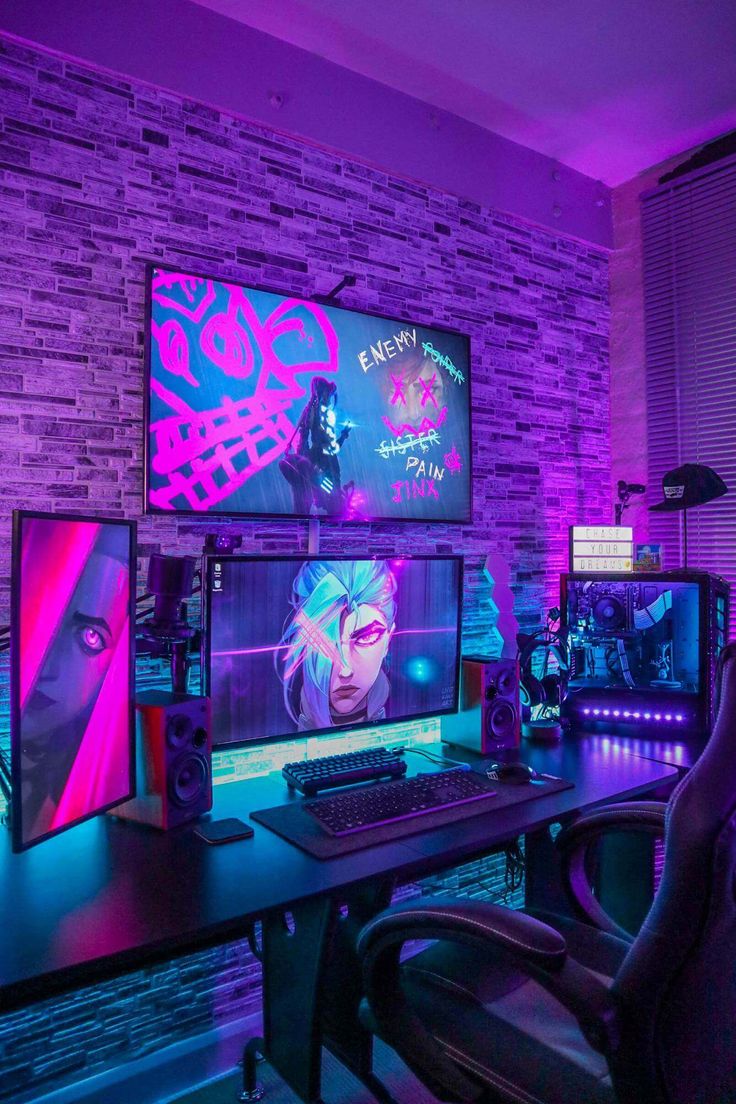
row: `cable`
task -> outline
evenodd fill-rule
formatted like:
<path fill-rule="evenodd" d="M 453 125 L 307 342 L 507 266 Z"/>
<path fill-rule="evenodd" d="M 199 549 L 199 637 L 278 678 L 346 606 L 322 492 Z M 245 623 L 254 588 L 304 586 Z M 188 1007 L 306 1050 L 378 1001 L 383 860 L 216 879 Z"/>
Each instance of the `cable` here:
<path fill-rule="evenodd" d="M 517 840 L 512 844 L 506 847 L 505 852 L 506 861 L 505 882 L 508 892 L 513 892 L 519 889 L 523 882 L 525 870 L 525 859 Z"/>
<path fill-rule="evenodd" d="M 403 745 L 398 745 L 389 749 L 392 753 L 399 754 L 412 753 L 420 755 L 432 762 L 441 765 L 448 763 L 454 766 L 460 766 L 467 770 L 471 770 L 471 764 L 461 761 L 456 760 L 421 749 L 413 747 L 407 747 Z"/>

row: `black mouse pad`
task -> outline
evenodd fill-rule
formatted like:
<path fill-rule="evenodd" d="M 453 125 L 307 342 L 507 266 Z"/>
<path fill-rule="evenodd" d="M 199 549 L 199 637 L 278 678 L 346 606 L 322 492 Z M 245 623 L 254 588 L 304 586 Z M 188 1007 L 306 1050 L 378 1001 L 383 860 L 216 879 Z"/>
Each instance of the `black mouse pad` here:
<path fill-rule="evenodd" d="M 573 787 L 575 783 L 543 774 L 538 781 L 520 785 L 493 781 L 496 795 L 490 802 L 472 803 L 448 808 L 341 837 L 330 836 L 298 800 L 282 805 L 250 813 L 251 819 L 264 826 L 318 859 L 333 858 L 476 817 L 493 815 L 499 810 Z"/>

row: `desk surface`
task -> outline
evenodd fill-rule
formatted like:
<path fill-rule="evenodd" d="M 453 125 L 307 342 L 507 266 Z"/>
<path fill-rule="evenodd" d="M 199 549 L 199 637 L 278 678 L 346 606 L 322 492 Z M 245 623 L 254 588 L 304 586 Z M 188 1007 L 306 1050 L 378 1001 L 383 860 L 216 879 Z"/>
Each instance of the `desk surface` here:
<path fill-rule="evenodd" d="M 324 894 L 337 894 L 356 883 L 381 876 L 418 877 L 482 854 L 499 843 L 597 803 L 637 796 L 677 777 L 676 767 L 636 755 L 626 743 L 590 736 L 550 749 L 523 749 L 522 753 L 536 768 L 574 781 L 575 788 L 328 861 L 316 860 L 257 824 L 254 838 L 213 847 L 195 835 L 191 825 L 167 833 L 101 816 L 22 854 L 11 854 L 9 834 L 0 843 L 0 1006 L 4 1010 L 180 954 L 243 936 L 254 918 Z M 216 787 L 213 817 L 238 816 L 288 800 L 286 785 L 278 774 Z M 409 756 L 410 772 L 428 767 L 419 756 Z"/>

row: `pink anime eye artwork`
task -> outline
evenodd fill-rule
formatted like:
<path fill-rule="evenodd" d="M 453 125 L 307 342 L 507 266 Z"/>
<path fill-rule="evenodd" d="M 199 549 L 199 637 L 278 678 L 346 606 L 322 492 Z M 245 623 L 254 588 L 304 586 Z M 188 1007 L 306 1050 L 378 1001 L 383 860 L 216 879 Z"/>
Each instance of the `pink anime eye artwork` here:
<path fill-rule="evenodd" d="M 327 517 L 339 520 L 395 519 L 468 521 L 470 512 L 470 443 L 469 346 L 463 335 L 410 325 L 326 302 L 244 286 L 236 282 L 156 267 L 150 272 L 148 342 L 147 506 L 151 511 L 267 516 Z M 454 441 L 464 467 L 445 465 L 444 458 Z"/>
<path fill-rule="evenodd" d="M 17 810 L 21 823 L 20 842 L 24 847 L 129 796 L 131 781 L 131 713 L 132 679 L 130 603 L 131 574 L 129 525 L 106 522 L 21 515 L 17 561 L 17 622 L 15 626 L 13 776 L 19 788 Z"/>

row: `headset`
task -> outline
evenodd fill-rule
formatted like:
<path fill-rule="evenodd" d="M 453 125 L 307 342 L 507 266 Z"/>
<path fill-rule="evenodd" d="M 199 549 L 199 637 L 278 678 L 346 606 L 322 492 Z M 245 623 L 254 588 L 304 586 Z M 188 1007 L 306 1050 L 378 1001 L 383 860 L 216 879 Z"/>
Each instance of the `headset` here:
<path fill-rule="evenodd" d="M 517 643 L 521 685 L 528 701 L 523 702 L 529 709 L 542 705 L 548 708 L 558 708 L 566 698 L 571 672 L 567 629 L 556 629 L 552 627 L 560 619 L 560 611 L 555 607 L 548 612 L 546 626 L 531 634 L 517 633 Z M 539 652 L 545 652 L 541 678 L 533 673 L 533 657 Z M 553 673 L 547 673 L 548 663 L 551 656 L 555 658 L 558 670 Z"/>

